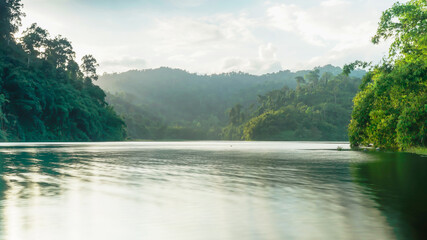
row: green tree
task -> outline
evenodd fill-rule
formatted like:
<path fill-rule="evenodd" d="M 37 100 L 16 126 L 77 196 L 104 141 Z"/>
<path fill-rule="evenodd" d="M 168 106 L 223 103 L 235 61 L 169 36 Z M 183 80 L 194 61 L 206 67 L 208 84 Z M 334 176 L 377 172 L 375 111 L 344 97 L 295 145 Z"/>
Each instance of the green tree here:
<path fill-rule="evenodd" d="M 302 84 L 305 84 L 306 82 L 304 78 L 305 77 L 300 76 L 298 76 L 295 78 L 297 83 L 297 88 L 300 88 Z"/>
<path fill-rule="evenodd" d="M 86 78 L 92 81 L 94 81 L 98 79 L 98 75 L 97 74 L 96 69 L 99 65 L 96 60 L 92 55 L 85 55 L 84 57 L 83 55 L 81 67 L 83 73 Z"/>
<path fill-rule="evenodd" d="M 75 56 L 75 51 L 74 53 L 73 48 L 70 41 L 60 35 L 58 35 L 53 39 L 49 40 L 47 44 L 46 54 L 46 58 L 48 62 L 52 63 L 56 68 L 60 68 L 65 69 L 69 61 L 73 60 Z"/>
<path fill-rule="evenodd" d="M 23 32 L 23 35 L 20 40 L 24 49 L 27 53 L 28 54 L 27 61 L 27 67 L 31 66 L 30 65 L 30 61 L 33 59 L 41 57 L 42 51 L 47 48 L 48 40 L 49 33 L 45 30 L 41 28 L 35 23 L 32 24 L 32 25 Z"/>
<path fill-rule="evenodd" d="M 7 42 L 8 46 L 12 40 L 13 42 L 13 35 L 18 29 L 21 24 L 21 18 L 25 14 L 21 11 L 22 5 L 20 0 L 0 0 L 0 40 L 3 42 Z"/>
<path fill-rule="evenodd" d="M 314 85 L 318 85 L 317 84 L 319 81 L 319 74 L 320 72 L 318 68 L 317 68 L 312 71 L 310 71 L 307 75 L 306 73 L 305 79 L 308 79 L 306 80 Z"/>
<path fill-rule="evenodd" d="M 0 140 L 7 141 L 84 141 L 121 140 L 125 138 L 124 123 L 111 107 L 105 103 L 105 93 L 97 86 L 93 85 L 91 81 L 85 84 L 83 74 L 75 60 L 75 55 L 71 44 L 67 39 L 60 36 L 50 39 L 47 31 L 34 24 L 23 33 L 23 37 L 18 42 L 13 38 L 13 34 L 19 24 L 21 13 L 21 6 L 20 1 L 9 0 L 5 1 L 0 0 L 1 37 L 0 48 Z"/>
<path fill-rule="evenodd" d="M 378 147 L 396 149 L 402 149 L 419 146 L 426 146 L 427 126 L 427 18 L 427 2 L 423 0 L 412 0 L 406 3 L 396 3 L 389 9 L 383 12 L 376 35 L 371 39 L 375 45 L 382 39 L 394 38 L 388 57 L 383 64 L 375 66 L 363 79 L 360 93 L 355 97 L 351 123 L 349 127 L 349 138 L 352 146 L 367 145 L 373 144 Z"/>

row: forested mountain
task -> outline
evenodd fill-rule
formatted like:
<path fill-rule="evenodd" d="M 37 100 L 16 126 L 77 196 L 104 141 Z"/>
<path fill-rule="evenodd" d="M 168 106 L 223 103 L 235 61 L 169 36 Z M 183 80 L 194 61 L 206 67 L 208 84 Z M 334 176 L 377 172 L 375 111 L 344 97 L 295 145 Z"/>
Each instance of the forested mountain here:
<path fill-rule="evenodd" d="M 81 67 L 75 62 L 75 55 L 71 43 L 63 36 L 50 37 L 48 32 L 34 24 L 24 32 L 21 38 L 15 39 L 14 34 L 18 29 L 22 16 L 20 0 L 0 0 L 0 7 L 0 140 L 7 141 L 87 141 L 110 140 L 121 140 L 125 138 L 124 124 L 122 120 L 105 101 L 106 96 L 102 89 L 92 83 L 97 79 L 96 71 L 97 61 L 90 55 L 83 57 Z"/>
<path fill-rule="evenodd" d="M 372 39 L 372 43 L 377 43 L 381 40 L 390 38 L 394 40 L 390 48 L 389 56 L 385 58 L 383 63 L 375 66 L 364 78 L 361 87 L 361 92 L 357 94 L 354 101 L 355 105 L 349 130 L 350 141 L 353 146 L 366 145 L 372 144 L 377 147 L 396 149 L 402 149 L 427 146 L 427 2 L 423 0 L 411 0 L 404 4 L 397 3 L 383 13 L 376 35 Z M 356 63 L 348 66 L 354 67 L 361 64 Z"/>
<path fill-rule="evenodd" d="M 123 116 L 128 127 L 128 135 L 136 139 L 214 139 L 231 138 L 221 130 L 229 123 L 229 114 L 233 106 L 239 104 L 248 111 L 258 111 L 258 96 L 273 91 L 281 89 L 285 86 L 289 89 L 302 88 L 303 83 L 296 82 L 306 76 L 308 82 L 312 80 L 313 74 L 317 74 L 318 81 L 326 81 L 343 72 L 341 68 L 328 65 L 323 67 L 316 68 L 314 72 L 309 70 L 296 72 L 286 71 L 258 76 L 242 73 L 229 73 L 209 75 L 201 75 L 189 73 L 178 69 L 163 68 L 128 72 L 117 74 L 106 74 L 100 77 L 97 83 L 104 89 L 110 92 L 108 99 L 109 103 Z M 351 106 L 347 106 L 345 118 L 349 121 Z M 351 76 L 362 76 L 365 71 L 354 71 Z M 311 92 L 307 92 L 308 98 L 314 97 Z M 341 86 L 334 86 L 338 92 Z M 355 95 L 354 90 L 351 94 L 350 99 Z"/>
<path fill-rule="evenodd" d="M 112 93 L 125 93 L 134 97 L 128 99 L 131 103 L 148 105 L 150 109 L 164 117 L 167 121 L 172 122 L 193 121 L 199 118 L 206 119 L 213 115 L 221 120 L 226 120 L 225 110 L 237 102 L 244 104 L 254 101 L 258 94 L 262 94 L 268 91 L 279 88 L 286 84 L 292 87 L 296 86 L 294 79 L 295 74 L 288 71 L 264 76 L 263 78 L 245 73 L 231 73 L 215 75 L 200 75 L 189 73 L 183 70 L 166 68 L 137 71 L 131 71 L 119 74 L 110 74 L 101 76 L 97 83 L 105 90 Z"/>
<path fill-rule="evenodd" d="M 223 129 L 222 135 L 224 139 L 265 140 L 348 140 L 347 127 L 350 121 L 350 116 L 352 109 L 352 99 L 358 91 L 358 87 L 360 83 L 360 78 L 346 76 L 342 74 L 335 76 L 330 73 L 319 75 L 319 70 L 317 69 L 310 72 L 303 77 L 297 77 L 298 85 L 296 89 L 292 89 L 285 87 L 280 90 L 275 90 L 263 95 L 258 96 L 258 105 L 257 109 L 243 109 L 240 104 L 233 107 L 229 113 L 230 122 L 228 126 Z"/>

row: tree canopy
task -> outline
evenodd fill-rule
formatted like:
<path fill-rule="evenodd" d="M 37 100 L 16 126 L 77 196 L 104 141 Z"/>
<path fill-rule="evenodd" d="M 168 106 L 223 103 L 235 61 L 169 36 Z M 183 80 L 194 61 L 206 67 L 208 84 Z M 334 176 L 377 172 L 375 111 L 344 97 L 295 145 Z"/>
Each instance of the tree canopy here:
<path fill-rule="evenodd" d="M 223 129 L 222 135 L 224 139 L 245 140 L 345 140 L 348 138 L 347 133 L 347 125 L 349 124 L 352 107 L 352 99 L 358 91 L 358 87 L 361 78 L 349 77 L 343 74 L 335 75 L 327 71 L 320 76 L 318 67 L 312 71 L 308 72 L 304 77 L 298 76 L 296 78 L 298 85 L 296 89 L 292 89 L 286 86 L 279 90 L 274 90 L 262 95 L 258 95 L 258 101 L 257 108 L 252 110 L 249 108 L 244 110 L 237 104 L 230 112 L 230 124 Z"/>
<path fill-rule="evenodd" d="M 356 147 L 360 145 L 368 145 L 372 144 L 377 147 L 396 149 L 402 149 L 421 146 L 426 146 L 427 126 L 427 2 L 423 0 L 412 0 L 405 3 L 396 3 L 389 9 L 383 12 L 376 35 L 371 40 L 375 44 L 382 40 L 390 38 L 394 40 L 390 47 L 389 55 L 385 58 L 383 63 L 375 66 L 363 79 L 360 93 L 355 97 L 351 123 L 349 127 L 349 133 L 351 145 Z"/>
<path fill-rule="evenodd" d="M 334 101 L 340 102 L 339 88 L 334 82 L 330 84 L 333 79 L 342 72 L 342 68 L 327 65 L 316 69 L 312 72 L 308 70 L 294 72 L 285 71 L 257 76 L 244 73 L 227 73 L 208 75 L 201 75 L 189 73 L 178 69 L 163 68 L 138 71 L 129 71 L 124 73 L 103 75 L 96 83 L 109 92 L 107 100 L 124 118 L 128 128 L 128 133 L 131 138 L 138 139 L 241 139 L 242 135 L 243 124 L 257 114 L 259 105 L 268 106 L 259 98 L 266 98 L 270 90 L 276 93 L 285 86 L 291 91 L 304 87 L 308 99 L 314 96 L 311 90 L 321 87 L 325 87 L 332 92 L 332 86 L 336 87 L 335 91 L 338 95 L 327 95 L 328 99 L 332 96 Z M 355 94 L 358 87 L 354 87 L 355 91 L 347 93 L 348 97 L 345 114 L 345 122 L 339 126 L 341 133 L 339 139 L 343 141 L 346 137 L 345 129 L 350 118 L 351 100 Z M 352 77 L 364 75 L 365 71 L 356 71 L 351 74 Z M 313 78 L 315 83 L 307 82 Z M 297 80 L 302 78 L 302 82 Z"/>
<path fill-rule="evenodd" d="M 0 49 L 0 140 L 13 141 L 81 141 L 120 140 L 125 138 L 124 122 L 105 101 L 105 94 L 102 89 L 92 83 L 92 80 L 96 80 L 96 60 L 90 55 L 84 58 L 82 68 L 79 67 L 75 60 L 75 54 L 71 42 L 67 39 L 61 36 L 50 38 L 48 31 L 34 24 L 24 31 L 20 39 L 13 38 L 13 34 L 17 31 L 23 13 L 21 11 L 22 3 L 18 0 L 0 0 L 0 26 L 1 40 Z"/>

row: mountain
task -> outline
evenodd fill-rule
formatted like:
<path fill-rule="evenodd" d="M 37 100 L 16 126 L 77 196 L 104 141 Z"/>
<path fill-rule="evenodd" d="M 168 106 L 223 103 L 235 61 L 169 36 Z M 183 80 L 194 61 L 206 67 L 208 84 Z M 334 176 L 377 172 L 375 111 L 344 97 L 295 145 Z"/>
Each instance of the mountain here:
<path fill-rule="evenodd" d="M 294 90 L 297 86 L 296 77 L 303 77 L 311 72 L 307 70 L 294 72 L 288 70 L 259 76 L 238 72 L 207 75 L 201 75 L 177 69 L 163 67 L 158 69 L 134 70 L 122 73 L 106 74 L 102 75 L 96 83 L 110 94 L 109 100 L 112 106 L 124 117 L 129 129 L 134 129 L 135 122 L 128 119 L 135 119 L 134 113 L 139 112 L 143 115 L 155 116 L 152 120 L 167 125 L 166 129 L 180 129 L 178 134 L 170 134 L 163 132 L 163 138 L 204 139 L 215 139 L 220 138 L 221 129 L 228 124 L 228 111 L 238 103 L 247 108 L 254 108 L 257 104 L 258 96 L 286 86 Z M 341 74 L 343 69 L 329 65 L 316 68 L 321 76 L 327 73 L 334 75 Z M 133 130 L 128 130 L 129 135 L 140 139 L 153 138 L 153 134 L 134 134 Z M 129 112 L 123 108 L 124 101 L 141 110 Z M 356 71 L 352 74 L 362 74 L 362 71 Z M 188 134 L 189 130 L 193 133 Z"/>

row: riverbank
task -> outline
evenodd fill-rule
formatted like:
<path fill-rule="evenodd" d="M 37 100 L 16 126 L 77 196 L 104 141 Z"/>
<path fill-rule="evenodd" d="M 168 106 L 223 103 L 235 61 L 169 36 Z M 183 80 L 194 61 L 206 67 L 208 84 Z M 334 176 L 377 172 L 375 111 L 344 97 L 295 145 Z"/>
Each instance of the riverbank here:
<path fill-rule="evenodd" d="M 427 148 L 423 147 L 419 147 L 415 148 L 412 148 L 407 150 L 407 152 L 413 153 L 421 155 L 423 155 L 427 156 Z"/>

